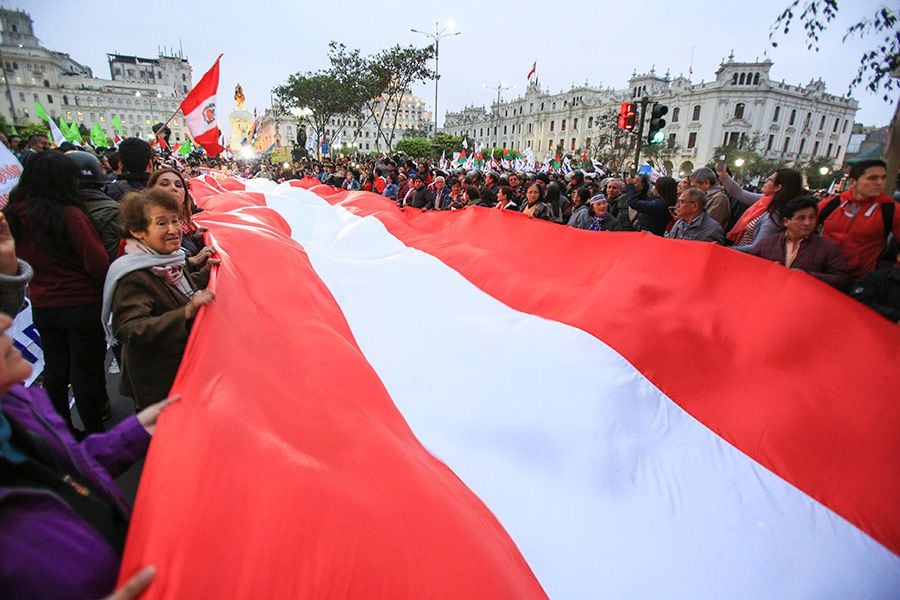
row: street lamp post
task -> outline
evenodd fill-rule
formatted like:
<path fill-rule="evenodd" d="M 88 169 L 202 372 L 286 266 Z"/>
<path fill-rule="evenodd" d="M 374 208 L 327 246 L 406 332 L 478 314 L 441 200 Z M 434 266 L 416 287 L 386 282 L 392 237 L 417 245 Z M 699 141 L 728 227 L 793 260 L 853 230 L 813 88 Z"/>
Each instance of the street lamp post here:
<path fill-rule="evenodd" d="M 434 41 L 435 49 L 435 89 L 434 112 L 434 135 L 437 136 L 438 108 L 438 91 L 439 69 L 439 43 L 442 38 L 460 35 L 461 31 L 451 32 L 447 31 L 452 28 L 452 23 L 441 29 L 437 21 L 435 24 L 435 33 L 430 33 L 415 29 L 409 31 L 424 35 L 430 38 Z"/>

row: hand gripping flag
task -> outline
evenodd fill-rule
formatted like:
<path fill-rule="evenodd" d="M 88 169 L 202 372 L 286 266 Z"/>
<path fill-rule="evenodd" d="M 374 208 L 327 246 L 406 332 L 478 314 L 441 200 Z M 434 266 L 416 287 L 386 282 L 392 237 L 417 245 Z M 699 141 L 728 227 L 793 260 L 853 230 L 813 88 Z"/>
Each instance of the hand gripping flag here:
<path fill-rule="evenodd" d="M 403 209 L 375 194 L 295 182 L 193 180 L 192 195 L 206 210 L 197 217 L 222 259 L 210 283 L 217 299 L 198 313 L 173 391 L 183 397 L 162 414 L 146 461 L 120 573 L 123 580 L 144 565 L 156 565 L 157 575 L 143 598 L 889 598 L 900 588 L 900 413 L 898 409 L 900 330 L 875 312 L 804 273 L 711 244 L 659 238 L 645 233 L 603 233 L 562 227 L 513 212 L 474 207 L 453 211 Z"/>
<path fill-rule="evenodd" d="M 222 55 L 220 54 L 211 69 L 205 73 L 201 79 L 181 103 L 180 107 L 184 115 L 192 137 L 196 143 L 202 146 L 210 157 L 214 157 L 221 153 L 224 149 L 219 143 L 220 132 L 217 121 L 216 104 L 216 98 L 219 79 L 219 63 Z"/>

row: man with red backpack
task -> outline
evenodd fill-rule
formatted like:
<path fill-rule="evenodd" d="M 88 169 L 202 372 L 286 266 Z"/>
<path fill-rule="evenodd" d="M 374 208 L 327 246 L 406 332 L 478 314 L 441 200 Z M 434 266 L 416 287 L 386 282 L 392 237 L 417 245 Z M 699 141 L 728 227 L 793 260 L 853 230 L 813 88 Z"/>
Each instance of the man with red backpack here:
<path fill-rule="evenodd" d="M 883 191 L 887 175 L 886 162 L 877 159 L 861 161 L 852 167 L 849 174 L 849 189 L 841 194 L 822 200 L 819 204 L 819 222 L 822 228 L 821 236 L 837 244 L 846 258 L 852 281 L 876 269 L 879 258 L 884 254 L 891 237 L 895 240 L 900 239 L 900 211 L 896 210 L 896 202 Z"/>

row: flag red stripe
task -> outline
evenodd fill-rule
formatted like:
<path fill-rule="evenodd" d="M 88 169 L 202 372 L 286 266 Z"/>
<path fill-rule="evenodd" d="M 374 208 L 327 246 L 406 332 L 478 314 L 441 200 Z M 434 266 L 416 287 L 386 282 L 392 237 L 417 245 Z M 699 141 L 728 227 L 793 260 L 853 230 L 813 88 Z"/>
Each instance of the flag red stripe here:
<path fill-rule="evenodd" d="M 217 93 L 219 78 L 219 67 L 221 55 L 216 60 L 214 64 L 204 75 L 184 99 L 180 105 L 182 112 L 186 115 L 193 111 L 198 105 Z"/>
<path fill-rule="evenodd" d="M 158 566 L 158 574 L 145 597 L 212 598 L 259 596 L 261 588 L 269 598 L 356 597 L 536 598 L 545 594 L 511 539 L 483 503 L 447 467 L 428 453 L 413 435 L 355 341 L 340 309 L 279 214 L 262 205 L 259 193 L 229 194 L 204 202 L 210 210 L 197 219 L 209 228 L 223 262 L 210 286 L 217 294 L 214 306 L 199 313 L 173 391 L 183 398 L 163 413 L 144 471 L 121 572 L 122 579 L 148 563 Z M 191 489 L 191 495 L 171 491 Z"/>
<path fill-rule="evenodd" d="M 318 186 L 311 189 L 332 204 L 339 204 L 357 214 L 377 216 L 392 234 L 410 246 L 434 255 L 490 294 L 514 308 L 582 328 L 614 348 L 679 405 L 738 449 L 859 527 L 894 552 L 900 555 L 900 478 L 895 476 L 900 447 L 900 414 L 895 405 L 900 384 L 900 331 L 869 309 L 809 277 L 762 260 L 708 244 L 667 240 L 643 233 L 605 234 L 572 230 L 509 213 L 476 208 L 448 213 L 401 211 L 377 195 Z M 603 266 L 602 277 L 585 282 L 577 263 L 591 259 Z"/>

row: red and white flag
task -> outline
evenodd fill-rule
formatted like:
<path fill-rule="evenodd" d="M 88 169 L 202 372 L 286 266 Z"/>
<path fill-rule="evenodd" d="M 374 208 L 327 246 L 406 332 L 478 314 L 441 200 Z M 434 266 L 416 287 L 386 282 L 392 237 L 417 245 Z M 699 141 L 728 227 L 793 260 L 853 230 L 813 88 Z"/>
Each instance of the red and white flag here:
<path fill-rule="evenodd" d="M 526 77 L 527 80 L 530 80 L 532 76 L 536 73 L 536 62 L 535 60 L 531 69 L 528 73 Z"/>
<path fill-rule="evenodd" d="M 180 106 L 191 134 L 196 143 L 202 146 L 210 157 L 215 157 L 225 149 L 219 144 L 219 136 L 220 132 L 217 121 L 216 104 L 217 91 L 219 80 L 219 63 L 222 55 L 220 54 L 211 69 L 207 71 L 182 102 Z"/>
<path fill-rule="evenodd" d="M 226 180 L 191 188 L 222 261 L 212 276 L 216 300 L 198 314 L 173 391 L 183 398 L 163 412 L 145 465 L 121 571 L 122 581 L 146 564 L 158 569 L 145 598 L 597 598 L 885 598 L 900 590 L 900 412 L 897 402 L 900 331 L 879 315 L 804 273 L 711 244 L 663 239 L 643 233 L 605 233 L 570 229 L 512 212 L 471 207 L 457 212 L 402 210 L 378 195 L 317 186 L 310 191 L 264 180 Z"/>

